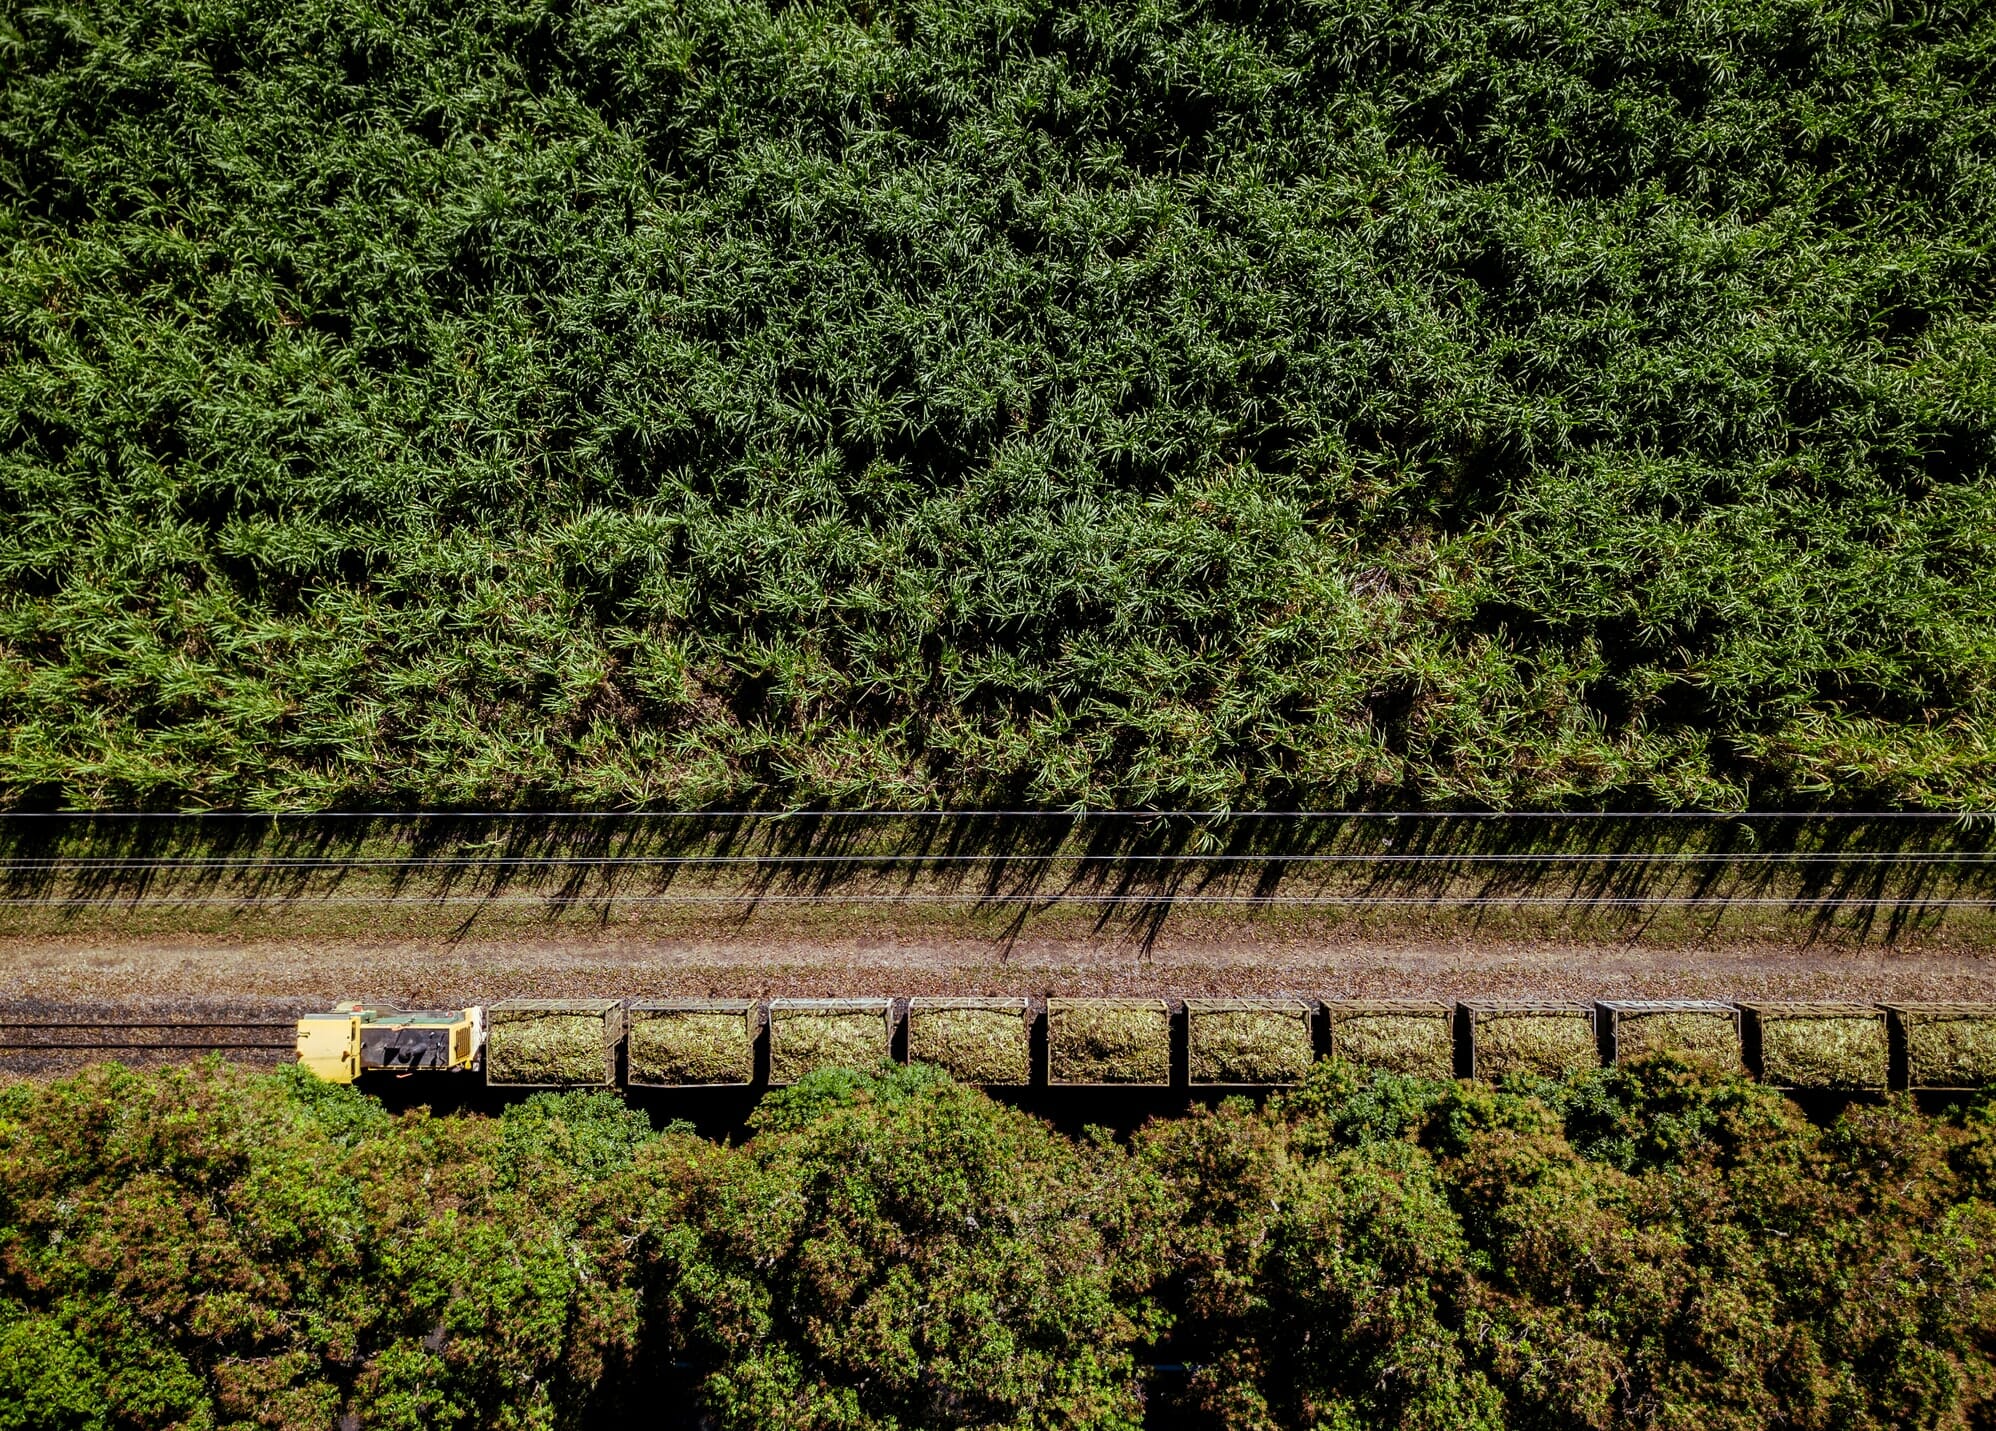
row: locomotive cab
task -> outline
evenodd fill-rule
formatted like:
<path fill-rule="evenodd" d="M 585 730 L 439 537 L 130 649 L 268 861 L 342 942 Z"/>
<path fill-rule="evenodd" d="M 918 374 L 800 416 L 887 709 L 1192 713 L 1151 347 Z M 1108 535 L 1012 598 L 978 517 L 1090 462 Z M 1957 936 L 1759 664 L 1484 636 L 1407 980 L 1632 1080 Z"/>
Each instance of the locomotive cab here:
<path fill-rule="evenodd" d="M 305 1014 L 297 1020 L 295 1047 L 299 1064 L 320 1079 L 332 1083 L 351 1084 L 360 1072 L 360 1021 L 358 1015 L 351 1012 Z"/>

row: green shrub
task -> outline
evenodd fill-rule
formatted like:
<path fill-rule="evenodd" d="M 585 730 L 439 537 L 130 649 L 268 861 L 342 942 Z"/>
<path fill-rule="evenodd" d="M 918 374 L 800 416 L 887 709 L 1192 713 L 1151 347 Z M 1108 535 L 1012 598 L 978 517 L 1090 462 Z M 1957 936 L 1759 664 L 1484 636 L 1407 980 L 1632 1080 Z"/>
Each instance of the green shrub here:
<path fill-rule="evenodd" d="M 1150 1326 L 1148 1240 L 1160 1236 L 1151 1184 L 1111 1147 L 1071 1141 L 924 1066 L 875 1073 L 817 1073 L 766 1101 L 742 1156 L 707 1160 L 699 1176 L 657 1206 L 659 1295 L 675 1336 L 703 1371 L 707 1405 L 721 1427 L 1137 1427 L 1140 1408 L 1131 1353 Z"/>
<path fill-rule="evenodd" d="M 0 1087 L 0 1428 L 70 1431 L 176 1426 L 324 1428 L 353 1413 L 365 1427 L 578 1428 L 656 1415 L 665 1393 L 720 1428 L 1136 1427 L 1146 1406 L 1143 1361 L 1187 1364 L 1184 1413 L 1233 1428 L 1748 1428 L 1976 1429 L 1996 1418 L 1996 1114 L 1987 1102 L 1937 1118 L 1900 1099 L 1856 1103 L 1823 1127 L 1769 1088 L 1681 1059 L 1649 1056 L 1570 1078 L 1491 1086 L 1362 1071 L 1336 1058 L 1260 1109 L 1243 1099 L 1139 1129 L 1127 1148 L 1099 1133 L 1074 1139 L 925 1067 L 816 1073 L 764 1101 L 744 1142 L 661 1131 L 605 1093 L 536 1094 L 495 1117 L 389 1116 L 354 1090 L 218 1066 L 145 1075 L 104 1068 L 52 1084 Z M 676 1364 L 694 1384 L 667 1394 L 658 1378 Z"/>
<path fill-rule="evenodd" d="M 1194 1405 L 1226 1425 L 1252 1428 L 1322 1427 L 1501 1428 L 1501 1400 L 1485 1375 L 1470 1365 L 1452 1312 L 1468 1274 L 1468 1248 L 1433 1162 L 1406 1141 L 1375 1138 L 1299 1156 L 1290 1126 L 1274 1111 L 1255 1113 L 1243 1102 L 1230 1102 L 1218 1112 L 1155 1126 L 1140 1147 L 1179 1190 L 1185 1207 L 1172 1247 L 1184 1288 L 1177 1334 L 1204 1353 L 1192 1375 Z"/>
<path fill-rule="evenodd" d="M 604 1181 L 649 1134 L 611 1097 L 526 1102 L 500 1119 L 389 1117 L 364 1096 L 293 1073 L 254 1076 L 215 1065 L 148 1076 L 103 1067 L 46 1087 L 14 1085 L 0 1095 L 0 1343 L 19 1354 L 0 1357 L 0 1425 L 69 1428 L 183 1425 L 330 1426 L 348 1412 L 381 1427 L 582 1425 L 630 1362 L 640 1318 L 630 1253 L 617 1236 Z"/>
<path fill-rule="evenodd" d="M 1996 1409 L 1988 1336 L 1996 1317 L 1996 1211 L 1962 1166 L 1987 1167 L 1982 1134 L 1919 1115 L 1903 1102 L 1854 1109 L 1831 1130 L 1815 1129 L 1775 1092 L 1670 1060 L 1651 1060 L 1544 1085 L 1542 1095 L 1384 1077 L 1367 1081 L 1333 1060 L 1287 1101 L 1258 1112 L 1241 1103 L 1147 1131 L 1138 1153 L 1180 1190 L 1186 1218 L 1174 1241 L 1185 1260 L 1177 1336 L 1214 1349 L 1194 1377 L 1195 1406 L 1229 1426 L 1892 1427 L 1973 1425 Z"/>

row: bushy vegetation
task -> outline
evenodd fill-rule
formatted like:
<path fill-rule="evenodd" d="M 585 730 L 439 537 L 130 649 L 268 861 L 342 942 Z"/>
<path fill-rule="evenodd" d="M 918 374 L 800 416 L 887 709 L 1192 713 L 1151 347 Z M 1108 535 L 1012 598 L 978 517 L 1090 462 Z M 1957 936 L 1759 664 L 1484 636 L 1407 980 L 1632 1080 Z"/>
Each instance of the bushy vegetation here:
<path fill-rule="evenodd" d="M 0 1091 L 0 1427 L 60 1431 L 148 1427 L 578 1427 L 664 1406 L 724 1428 L 1134 1427 L 1161 1396 L 1187 1424 L 1232 1428 L 1963 1428 L 1996 1418 L 1996 1121 L 1984 1106 L 1937 1118 L 1898 1100 L 1856 1104 L 1824 1127 L 1766 1088 L 1656 1059 L 1558 1082 L 1465 1085 L 1321 1064 L 1304 1087 L 1259 1109 L 1245 1100 L 1147 1126 L 1127 1142 L 1067 1135 L 922 1066 L 819 1073 L 770 1097 L 736 1145 L 651 1127 L 610 1094 L 537 1094 L 496 1117 L 385 1114 L 358 1092 L 219 1066 L 145 1076 L 113 1069 Z M 1183 1378 L 1146 1379 L 1160 1360 L 1186 1367 Z"/>
<path fill-rule="evenodd" d="M 1103 1145 L 1077 1142 L 919 1066 L 873 1078 L 837 1071 L 815 1075 L 764 1106 L 743 1152 L 690 1164 L 651 1204 L 657 1303 L 671 1347 L 708 1371 L 703 1386 L 710 1412 L 728 1428 L 1071 1426 L 1136 1428 L 1140 1410 L 1134 1351 L 1157 1324 L 1146 1290 L 1167 1229 L 1166 1200 L 1156 1178 Z"/>
<path fill-rule="evenodd" d="M 1208 1359 L 1194 1373 L 1195 1400 L 1219 1426 L 1266 1428 L 1902 1427 L 1983 1424 L 1996 1408 L 1990 1336 L 1996 1311 L 1996 1207 L 1989 1202 L 1990 1125 L 1979 1117 L 1967 1133 L 1920 1117 L 1903 1104 L 1855 1107 L 1827 1133 L 1810 1125 L 1776 1095 L 1740 1080 L 1712 1084 L 1682 1065 L 1663 1061 L 1516 1092 L 1382 1076 L 1367 1087 L 1334 1064 L 1275 1115 L 1226 1114 L 1157 1126 L 1142 1142 L 1182 1197 L 1183 1325 L 1194 1330 Z"/>
<path fill-rule="evenodd" d="M 1970 0 L 1854 7 L 1810 0 L 1190 3 L 915 0 L 813 6 L 717 0 L 54 0 L 10 8 L 0 31 L 0 789 L 10 801 L 700 804 L 741 800 L 1229 806 L 1343 801 L 1992 804 L 1996 661 L 1995 8 Z"/>
<path fill-rule="evenodd" d="M 216 1067 L 151 1077 L 107 1067 L 46 1088 L 15 1084 L 0 1095 L 0 1427 L 20 1431 L 145 1427 L 331 1427 L 342 1424 L 403 1428 L 579 1425 L 629 1369 L 641 1321 L 634 1253 L 619 1237 L 618 1171 L 653 1140 L 649 1124 L 611 1098 L 550 1094 L 499 1118 L 393 1119 L 368 1099 L 297 1075 L 252 1077 Z"/>

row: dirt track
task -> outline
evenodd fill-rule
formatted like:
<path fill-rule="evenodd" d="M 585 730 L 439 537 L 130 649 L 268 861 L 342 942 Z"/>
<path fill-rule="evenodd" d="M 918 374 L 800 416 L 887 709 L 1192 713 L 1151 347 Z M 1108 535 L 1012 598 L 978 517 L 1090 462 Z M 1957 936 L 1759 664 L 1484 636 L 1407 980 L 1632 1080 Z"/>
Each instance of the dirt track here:
<path fill-rule="evenodd" d="M 981 993 L 1241 994 L 1282 991 L 1332 998 L 1395 996 L 1894 998 L 1996 998 L 1996 960 L 1987 949 L 1920 942 L 1911 947 L 1751 940 L 1691 944 L 1505 937 L 1313 937 L 1309 931 L 1211 925 L 1142 942 L 1086 932 L 994 938 L 971 930 L 848 927 L 845 931 L 723 934 L 513 933 L 464 937 L 310 938 L 79 934 L 0 938 L 0 1009 L 47 1002 L 153 1009 L 269 1001 L 312 1004 L 359 996 L 409 1004 L 447 1004 L 522 996 L 787 995 Z"/>

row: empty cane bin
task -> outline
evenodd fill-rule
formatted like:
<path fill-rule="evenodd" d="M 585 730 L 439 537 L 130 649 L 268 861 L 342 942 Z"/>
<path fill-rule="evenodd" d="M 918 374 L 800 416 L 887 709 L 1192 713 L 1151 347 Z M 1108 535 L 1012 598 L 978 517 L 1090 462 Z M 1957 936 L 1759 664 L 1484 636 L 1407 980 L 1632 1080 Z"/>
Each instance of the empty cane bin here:
<path fill-rule="evenodd" d="M 1908 1088 L 1923 1091 L 1971 1091 L 1996 1087 L 1996 1004 L 1918 1003 L 1885 1006 L 1889 1017 L 1895 1023 L 1905 1052 Z"/>
<path fill-rule="evenodd" d="M 755 1046 L 760 1027 L 760 1005 L 753 1000 L 689 998 L 635 1001 L 629 1008 L 626 1040 L 626 1076 L 629 1086 L 691 1088 L 747 1085 L 755 1076 Z"/>
<path fill-rule="evenodd" d="M 1513 1075 L 1560 1078 L 1601 1065 L 1593 1006 L 1552 1002 L 1488 1003 L 1468 1003 L 1472 1077 L 1492 1082 Z"/>
<path fill-rule="evenodd" d="M 1455 1077 L 1455 1005 L 1439 1000 L 1400 999 L 1327 1003 L 1332 1054 L 1359 1067 L 1410 1076 L 1444 1079 Z"/>
<path fill-rule="evenodd" d="M 1315 1054 L 1311 1002 L 1292 998 L 1192 999 L 1186 1000 L 1189 1080 L 1198 1085 L 1262 1086 L 1295 1084 L 1307 1077 Z"/>
<path fill-rule="evenodd" d="M 622 1004 L 610 999 L 547 1000 L 517 999 L 497 1002 L 489 1007 L 485 1060 L 486 1081 L 490 1086 L 542 1088 L 614 1086 L 616 1079 L 616 1052 L 623 1033 Z"/>
<path fill-rule="evenodd" d="M 793 1083 L 812 1072 L 835 1067 L 870 1069 L 891 1057 L 893 1026 L 893 1000 L 886 998 L 855 998 L 851 999 L 777 999 L 770 1002 L 770 1084 L 779 1085 Z"/>
<path fill-rule="evenodd" d="M 1744 1006 L 1751 1068 L 1758 1078 L 1776 1088 L 1812 1090 L 1879 1091 L 1888 1086 L 1889 1048 L 1886 1011 L 1870 1005 L 1824 1003 L 1765 1003 Z"/>
<path fill-rule="evenodd" d="M 1668 1055 L 1713 1072 L 1734 1074 L 1744 1071 L 1739 1009 L 1724 1002 L 1692 1000 L 1677 1001 L 1619 1000 L 1599 1004 L 1612 1062 L 1622 1063 L 1652 1055 Z"/>
<path fill-rule="evenodd" d="M 1014 1086 L 1030 1084 L 1032 1073 L 1030 1002 L 1025 998 L 969 998 L 918 997 L 910 1000 L 907 1017 L 907 1050 L 909 1061 L 936 1064 L 962 1083 Z"/>
<path fill-rule="evenodd" d="M 1170 1083 L 1171 1024 L 1169 1005 L 1163 999 L 1051 998 L 1046 1009 L 1050 1083 L 1057 1085 L 1165 1086 Z"/>

